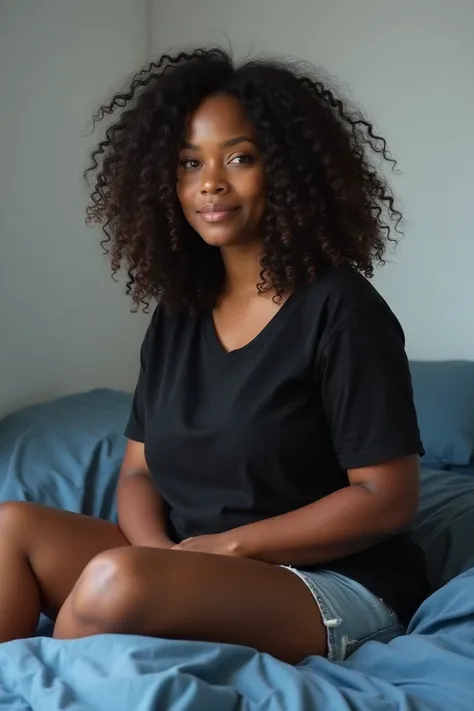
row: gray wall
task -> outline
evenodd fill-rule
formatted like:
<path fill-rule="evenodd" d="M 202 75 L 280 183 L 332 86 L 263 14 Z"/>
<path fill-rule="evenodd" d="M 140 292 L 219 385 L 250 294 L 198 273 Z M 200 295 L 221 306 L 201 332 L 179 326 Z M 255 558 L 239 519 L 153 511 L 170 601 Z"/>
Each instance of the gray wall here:
<path fill-rule="evenodd" d="M 237 57 L 254 53 L 272 53 L 300 57 L 326 67 L 367 111 L 390 144 L 404 174 L 393 182 L 402 199 L 407 220 L 406 237 L 393 258 L 394 263 L 381 269 L 375 281 L 403 322 L 410 356 L 426 358 L 474 357 L 474 232 L 472 214 L 474 183 L 474 0 L 274 0 L 154 0 L 153 47 L 155 55 L 172 46 L 215 43 L 227 46 L 229 37 Z"/>
<path fill-rule="evenodd" d="M 137 353 L 147 318 L 130 313 L 130 304 L 123 295 L 123 288 L 112 281 L 99 244 L 100 233 L 84 226 L 85 189 L 81 177 L 93 139 L 82 137 L 90 131 L 89 118 L 98 104 L 146 59 L 147 24 L 145 0 L 3 0 L 0 10 L 0 104 L 0 415 L 21 405 L 54 396 L 100 386 L 132 388 L 138 368 Z"/>

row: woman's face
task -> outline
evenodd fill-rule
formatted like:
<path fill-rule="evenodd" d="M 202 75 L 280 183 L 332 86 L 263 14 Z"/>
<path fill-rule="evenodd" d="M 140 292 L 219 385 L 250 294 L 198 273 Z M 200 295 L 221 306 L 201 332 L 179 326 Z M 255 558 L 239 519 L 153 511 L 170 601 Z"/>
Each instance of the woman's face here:
<path fill-rule="evenodd" d="M 186 143 L 179 155 L 177 193 L 185 216 L 189 223 L 208 245 L 222 247 L 261 242 L 262 237 L 262 223 L 266 205 L 266 193 L 265 176 L 261 157 L 255 142 L 255 132 L 245 115 L 238 100 L 228 95 L 215 95 L 205 100 L 189 118 L 185 137 Z"/>

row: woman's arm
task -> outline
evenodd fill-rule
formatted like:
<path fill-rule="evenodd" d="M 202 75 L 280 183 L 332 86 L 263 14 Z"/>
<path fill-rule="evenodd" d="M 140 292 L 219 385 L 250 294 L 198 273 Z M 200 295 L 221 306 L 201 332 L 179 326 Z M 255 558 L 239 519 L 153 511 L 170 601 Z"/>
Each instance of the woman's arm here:
<path fill-rule="evenodd" d="M 247 525 L 216 536 L 203 536 L 182 542 L 177 548 L 219 553 L 252 558 L 272 563 L 301 565 L 323 563 L 347 556 L 367 548 L 386 537 L 406 529 L 411 523 L 417 510 L 419 493 L 419 456 L 410 456 L 372 467 L 349 470 L 350 485 L 314 503 L 286 514 Z"/>
<path fill-rule="evenodd" d="M 118 518 L 119 525 L 123 533 L 132 545 L 165 548 L 171 548 L 174 544 L 168 537 L 166 524 L 164 503 L 162 498 L 156 489 L 150 476 L 144 453 L 144 443 L 129 440 L 120 473 L 117 494 Z"/>

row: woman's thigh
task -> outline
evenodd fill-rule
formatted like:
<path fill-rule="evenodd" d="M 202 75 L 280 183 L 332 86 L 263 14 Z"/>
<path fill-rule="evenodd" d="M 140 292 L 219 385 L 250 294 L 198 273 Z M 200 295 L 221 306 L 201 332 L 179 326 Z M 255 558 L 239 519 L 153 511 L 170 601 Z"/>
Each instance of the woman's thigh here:
<path fill-rule="evenodd" d="M 327 640 L 326 631 L 317 605 L 306 585 L 290 571 L 281 567 L 246 559 L 192 552 L 159 550 L 130 547 L 100 555 L 87 567 L 60 613 L 55 630 L 55 637 L 63 638 L 110 632 L 236 644 L 252 647 L 292 663 L 312 654 L 325 655 Z"/>
<path fill-rule="evenodd" d="M 0 505 L 0 545 L 9 546 L 10 550 L 17 549 L 19 554 L 25 556 L 33 573 L 39 588 L 42 600 L 42 609 L 51 615 L 57 612 L 64 602 L 87 564 L 100 553 L 109 549 L 126 546 L 128 542 L 117 525 L 103 520 L 30 503 L 16 502 L 8 502 Z M 8 569 L 1 573 L 8 577 Z"/>

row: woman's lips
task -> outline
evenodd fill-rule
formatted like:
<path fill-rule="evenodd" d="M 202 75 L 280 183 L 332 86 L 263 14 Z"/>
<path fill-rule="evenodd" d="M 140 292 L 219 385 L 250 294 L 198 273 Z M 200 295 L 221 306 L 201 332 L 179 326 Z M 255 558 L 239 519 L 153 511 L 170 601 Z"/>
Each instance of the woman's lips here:
<path fill-rule="evenodd" d="M 203 210 L 199 212 L 200 217 L 205 221 L 209 223 L 225 221 L 226 220 L 231 219 L 240 208 L 236 207 L 223 207 L 216 205 L 212 210 L 208 209 Z"/>

